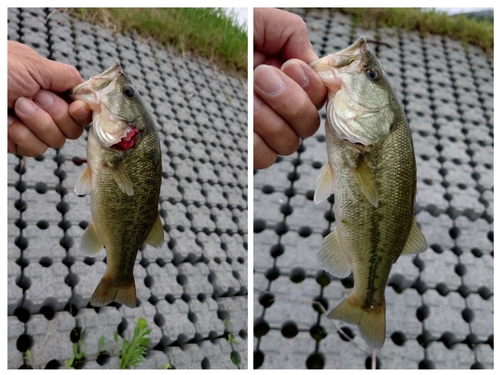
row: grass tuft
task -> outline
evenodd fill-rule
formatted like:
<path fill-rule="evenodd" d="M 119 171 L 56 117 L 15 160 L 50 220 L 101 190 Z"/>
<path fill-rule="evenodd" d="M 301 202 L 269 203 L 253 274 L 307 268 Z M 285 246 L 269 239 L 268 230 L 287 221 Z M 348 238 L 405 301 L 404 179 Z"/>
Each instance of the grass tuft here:
<path fill-rule="evenodd" d="M 124 339 L 122 345 L 119 355 L 119 365 L 120 369 L 132 368 L 138 366 L 144 359 L 144 357 L 147 353 L 147 349 L 150 344 L 150 340 L 149 335 L 152 331 L 144 317 L 140 317 L 137 322 L 131 342 L 130 340 Z M 119 340 L 116 332 L 115 337 L 115 341 Z"/>
<path fill-rule="evenodd" d="M 76 8 L 68 10 L 69 14 L 78 19 L 94 24 L 98 24 L 115 32 L 128 33 L 136 33 L 146 38 L 152 38 L 161 45 L 168 46 L 175 46 L 178 51 L 182 53 L 190 52 L 203 57 L 229 71 L 235 72 L 241 76 L 246 77 L 247 71 L 248 47 L 246 26 L 238 25 L 234 14 L 228 16 L 223 9 L 219 8 L 92 8 L 80 9 Z"/>
<path fill-rule="evenodd" d="M 460 40 L 464 46 L 473 45 L 480 47 L 486 54 L 491 54 L 493 50 L 493 24 L 490 20 L 484 19 L 470 18 L 463 14 L 451 16 L 444 12 L 433 10 L 425 10 L 413 8 L 339 8 L 338 11 L 353 16 L 356 25 L 360 26 L 366 29 L 373 29 L 381 26 L 398 28 L 402 30 L 411 31 L 417 31 L 423 36 L 430 34 L 446 36 L 456 40 Z"/>

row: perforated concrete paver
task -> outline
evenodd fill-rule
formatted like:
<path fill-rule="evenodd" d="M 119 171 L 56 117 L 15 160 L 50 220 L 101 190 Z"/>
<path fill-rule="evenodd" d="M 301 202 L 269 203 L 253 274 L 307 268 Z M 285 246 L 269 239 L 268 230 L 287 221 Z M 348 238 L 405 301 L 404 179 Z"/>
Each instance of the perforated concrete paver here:
<path fill-rule="evenodd" d="M 416 33 L 384 28 L 361 30 L 349 16 L 326 9 L 294 9 L 306 22 L 314 49 L 320 57 L 344 49 L 363 34 L 369 41 L 369 47 L 380 58 L 394 88 L 404 105 L 413 137 L 417 167 L 416 219 L 430 247 L 425 253 L 400 258 L 393 267 L 386 290 L 387 308 L 387 331 L 385 346 L 377 352 L 377 368 L 493 368 L 493 61 L 475 47 L 463 48 L 460 42 L 436 36 L 421 37 Z M 327 319 L 313 302 L 318 301 L 329 311 L 350 293 L 353 283 L 352 276 L 342 280 L 323 272 L 314 260 L 323 238 L 335 224 L 331 199 L 316 206 L 313 201 L 316 177 L 327 158 L 323 123 L 315 135 L 303 140 L 300 149 L 291 156 L 279 158 L 274 166 L 254 173 L 254 320 L 254 367 L 265 369 L 292 368 L 367 368 L 372 364 L 369 355 L 345 340 L 336 331 L 335 323 L 353 337 L 355 342 L 366 347 L 355 326 Z M 323 122 L 326 115 L 324 108 L 320 112 Z"/>
<path fill-rule="evenodd" d="M 182 56 L 132 35 L 118 35 L 88 23 L 72 20 L 65 13 L 45 8 L 9 8 L 8 13 L 8 38 L 31 46 L 41 56 L 76 66 L 84 79 L 100 74 L 118 59 L 140 92 L 144 102 L 158 127 L 162 150 L 163 177 L 159 208 L 166 239 L 161 249 L 141 246 L 135 266 L 138 306 L 132 310 L 118 303 L 95 309 L 88 302 L 105 269 L 105 250 L 94 258 L 87 257 L 78 249 L 81 237 L 91 218 L 89 196 L 79 197 L 72 191 L 77 178 L 84 167 L 75 161 L 86 156 L 87 130 L 78 140 L 68 140 L 59 150 L 50 149 L 40 157 L 22 159 L 14 155 L 8 155 L 8 368 L 63 368 L 74 356 L 74 344 L 85 357 L 76 366 L 82 368 L 117 368 L 120 345 L 113 338 L 115 332 L 130 340 L 138 318 L 144 316 L 152 330 L 150 347 L 141 368 L 224 368 L 235 369 L 247 367 L 247 280 L 247 87 L 241 80 L 217 71 L 205 60 L 192 56 Z M 105 348 L 99 345 L 102 336 Z"/>

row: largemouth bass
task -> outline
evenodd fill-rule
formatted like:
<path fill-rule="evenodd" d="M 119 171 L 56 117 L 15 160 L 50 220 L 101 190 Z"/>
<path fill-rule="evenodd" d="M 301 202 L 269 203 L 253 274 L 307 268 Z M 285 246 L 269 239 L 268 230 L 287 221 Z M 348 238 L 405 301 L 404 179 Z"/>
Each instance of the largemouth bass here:
<path fill-rule="evenodd" d="M 137 90 L 118 62 L 104 72 L 75 87 L 72 91 L 72 98 L 82 100 L 87 103 L 93 112 L 92 123 L 88 134 L 87 153 L 87 165 L 77 180 L 74 190 L 77 195 L 91 194 L 91 205 L 92 221 L 84 232 L 81 243 L 81 249 L 90 256 L 95 256 L 105 246 L 107 255 L 107 268 L 90 301 L 93 306 L 103 306 L 115 301 L 122 303 L 130 307 L 136 307 L 136 292 L 133 271 L 136 258 L 140 245 L 146 243 L 157 248 L 161 247 L 164 237 L 163 229 L 158 212 L 158 204 L 162 172 L 160 144 L 155 124 L 145 108 Z"/>
<path fill-rule="evenodd" d="M 385 317 L 386 305 L 384 292 L 392 264 L 403 254 L 415 254 L 427 250 L 426 240 L 414 221 L 414 203 L 416 192 L 416 165 L 411 134 L 402 106 L 389 82 L 378 58 L 369 51 L 365 38 L 361 37 L 350 47 L 311 63 L 329 90 L 326 109 L 327 117 L 325 125 L 328 162 L 323 166 L 317 179 L 314 199 L 316 204 L 329 197 L 331 193 L 335 194 L 334 209 L 336 226 L 325 238 L 316 257 L 324 269 L 341 278 L 348 276 L 352 270 L 355 284 L 351 294 L 328 314 L 328 318 L 341 320 L 358 326 L 362 337 L 372 348 L 381 348 L 385 341 L 386 324 Z"/>

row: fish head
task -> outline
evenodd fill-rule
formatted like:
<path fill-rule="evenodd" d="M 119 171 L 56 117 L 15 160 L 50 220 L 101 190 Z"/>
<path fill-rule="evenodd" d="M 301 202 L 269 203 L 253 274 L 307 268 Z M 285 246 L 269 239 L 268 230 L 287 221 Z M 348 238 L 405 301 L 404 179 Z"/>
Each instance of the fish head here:
<path fill-rule="evenodd" d="M 102 73 L 77 86 L 72 90 L 71 97 L 85 102 L 93 110 L 92 127 L 98 141 L 101 146 L 121 151 L 133 148 L 138 140 L 145 126 L 145 122 L 139 120 L 144 116 L 148 116 L 137 90 L 130 79 L 124 72 L 117 60 L 112 66 Z"/>
<path fill-rule="evenodd" d="M 354 44 L 339 52 L 328 55 L 310 64 L 321 77 L 329 90 L 327 105 L 327 117 L 337 136 L 341 139 L 363 147 L 370 147 L 375 145 L 389 133 L 396 117 L 396 111 L 400 110 L 401 106 L 389 82 L 378 58 L 370 52 L 365 37 L 360 37 Z"/>

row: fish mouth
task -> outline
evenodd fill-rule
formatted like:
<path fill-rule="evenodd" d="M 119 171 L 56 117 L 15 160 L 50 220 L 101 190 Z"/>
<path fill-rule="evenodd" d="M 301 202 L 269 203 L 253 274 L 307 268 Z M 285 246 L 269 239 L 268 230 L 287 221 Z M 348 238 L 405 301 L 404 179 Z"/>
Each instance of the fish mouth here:
<path fill-rule="evenodd" d="M 70 92 L 70 97 L 75 100 L 78 99 L 85 101 L 88 105 L 92 106 L 98 99 L 96 92 L 107 86 L 116 78 L 122 73 L 122 69 L 120 64 L 117 59 L 114 64 L 109 68 L 105 71 L 98 75 L 74 87 Z"/>
<path fill-rule="evenodd" d="M 363 36 L 361 36 L 350 46 L 334 54 L 337 55 L 347 56 L 350 55 L 357 55 L 362 54 L 367 51 L 369 50 L 366 38 Z"/>
<path fill-rule="evenodd" d="M 309 64 L 312 68 L 316 70 L 320 75 L 324 72 L 334 69 L 338 69 L 348 67 L 352 63 L 360 58 L 365 52 L 369 50 L 367 42 L 365 37 L 362 36 L 350 46 L 340 51 L 326 56 L 310 63 Z"/>
<path fill-rule="evenodd" d="M 124 74 L 121 65 L 117 59 L 114 64 L 103 72 L 76 86 L 71 92 L 71 97 L 75 100 L 81 100 L 85 102 L 93 112 L 92 121 L 95 134 L 99 142 L 104 147 L 125 150 L 132 148 L 135 144 L 138 131 L 130 122 L 112 113 L 110 107 L 101 99 L 117 89 L 116 83 L 118 78 Z"/>
<path fill-rule="evenodd" d="M 118 60 L 115 60 L 114 64 L 106 70 L 97 76 L 96 75 L 96 79 L 98 76 L 99 78 L 108 75 L 116 70 L 116 72 L 122 71 L 122 69 Z"/>
<path fill-rule="evenodd" d="M 360 71 L 361 67 L 360 63 L 362 58 L 368 50 L 368 45 L 364 35 L 359 38 L 350 46 L 338 52 L 331 54 L 314 61 L 309 64 L 320 76 L 323 80 L 326 86 L 330 89 L 332 94 L 337 93 L 342 87 L 342 74 L 349 73 L 355 73 Z"/>
<path fill-rule="evenodd" d="M 366 62 L 370 55 L 366 38 L 362 35 L 350 46 L 338 52 L 326 56 L 310 64 L 320 76 L 328 89 L 327 116 L 338 137 L 351 143 L 354 147 L 374 145 L 387 134 L 392 117 L 390 110 L 378 102 L 368 104 L 365 99 L 366 95 L 361 95 L 363 88 L 358 77 L 365 78 Z M 373 123 L 380 124 L 374 127 Z"/>
<path fill-rule="evenodd" d="M 120 141 L 120 142 L 113 145 L 109 148 L 119 151 L 125 151 L 135 146 L 137 139 L 138 136 L 140 132 L 137 128 L 133 127 L 130 127 L 127 131 L 127 132 L 126 136 L 122 137 Z"/>

